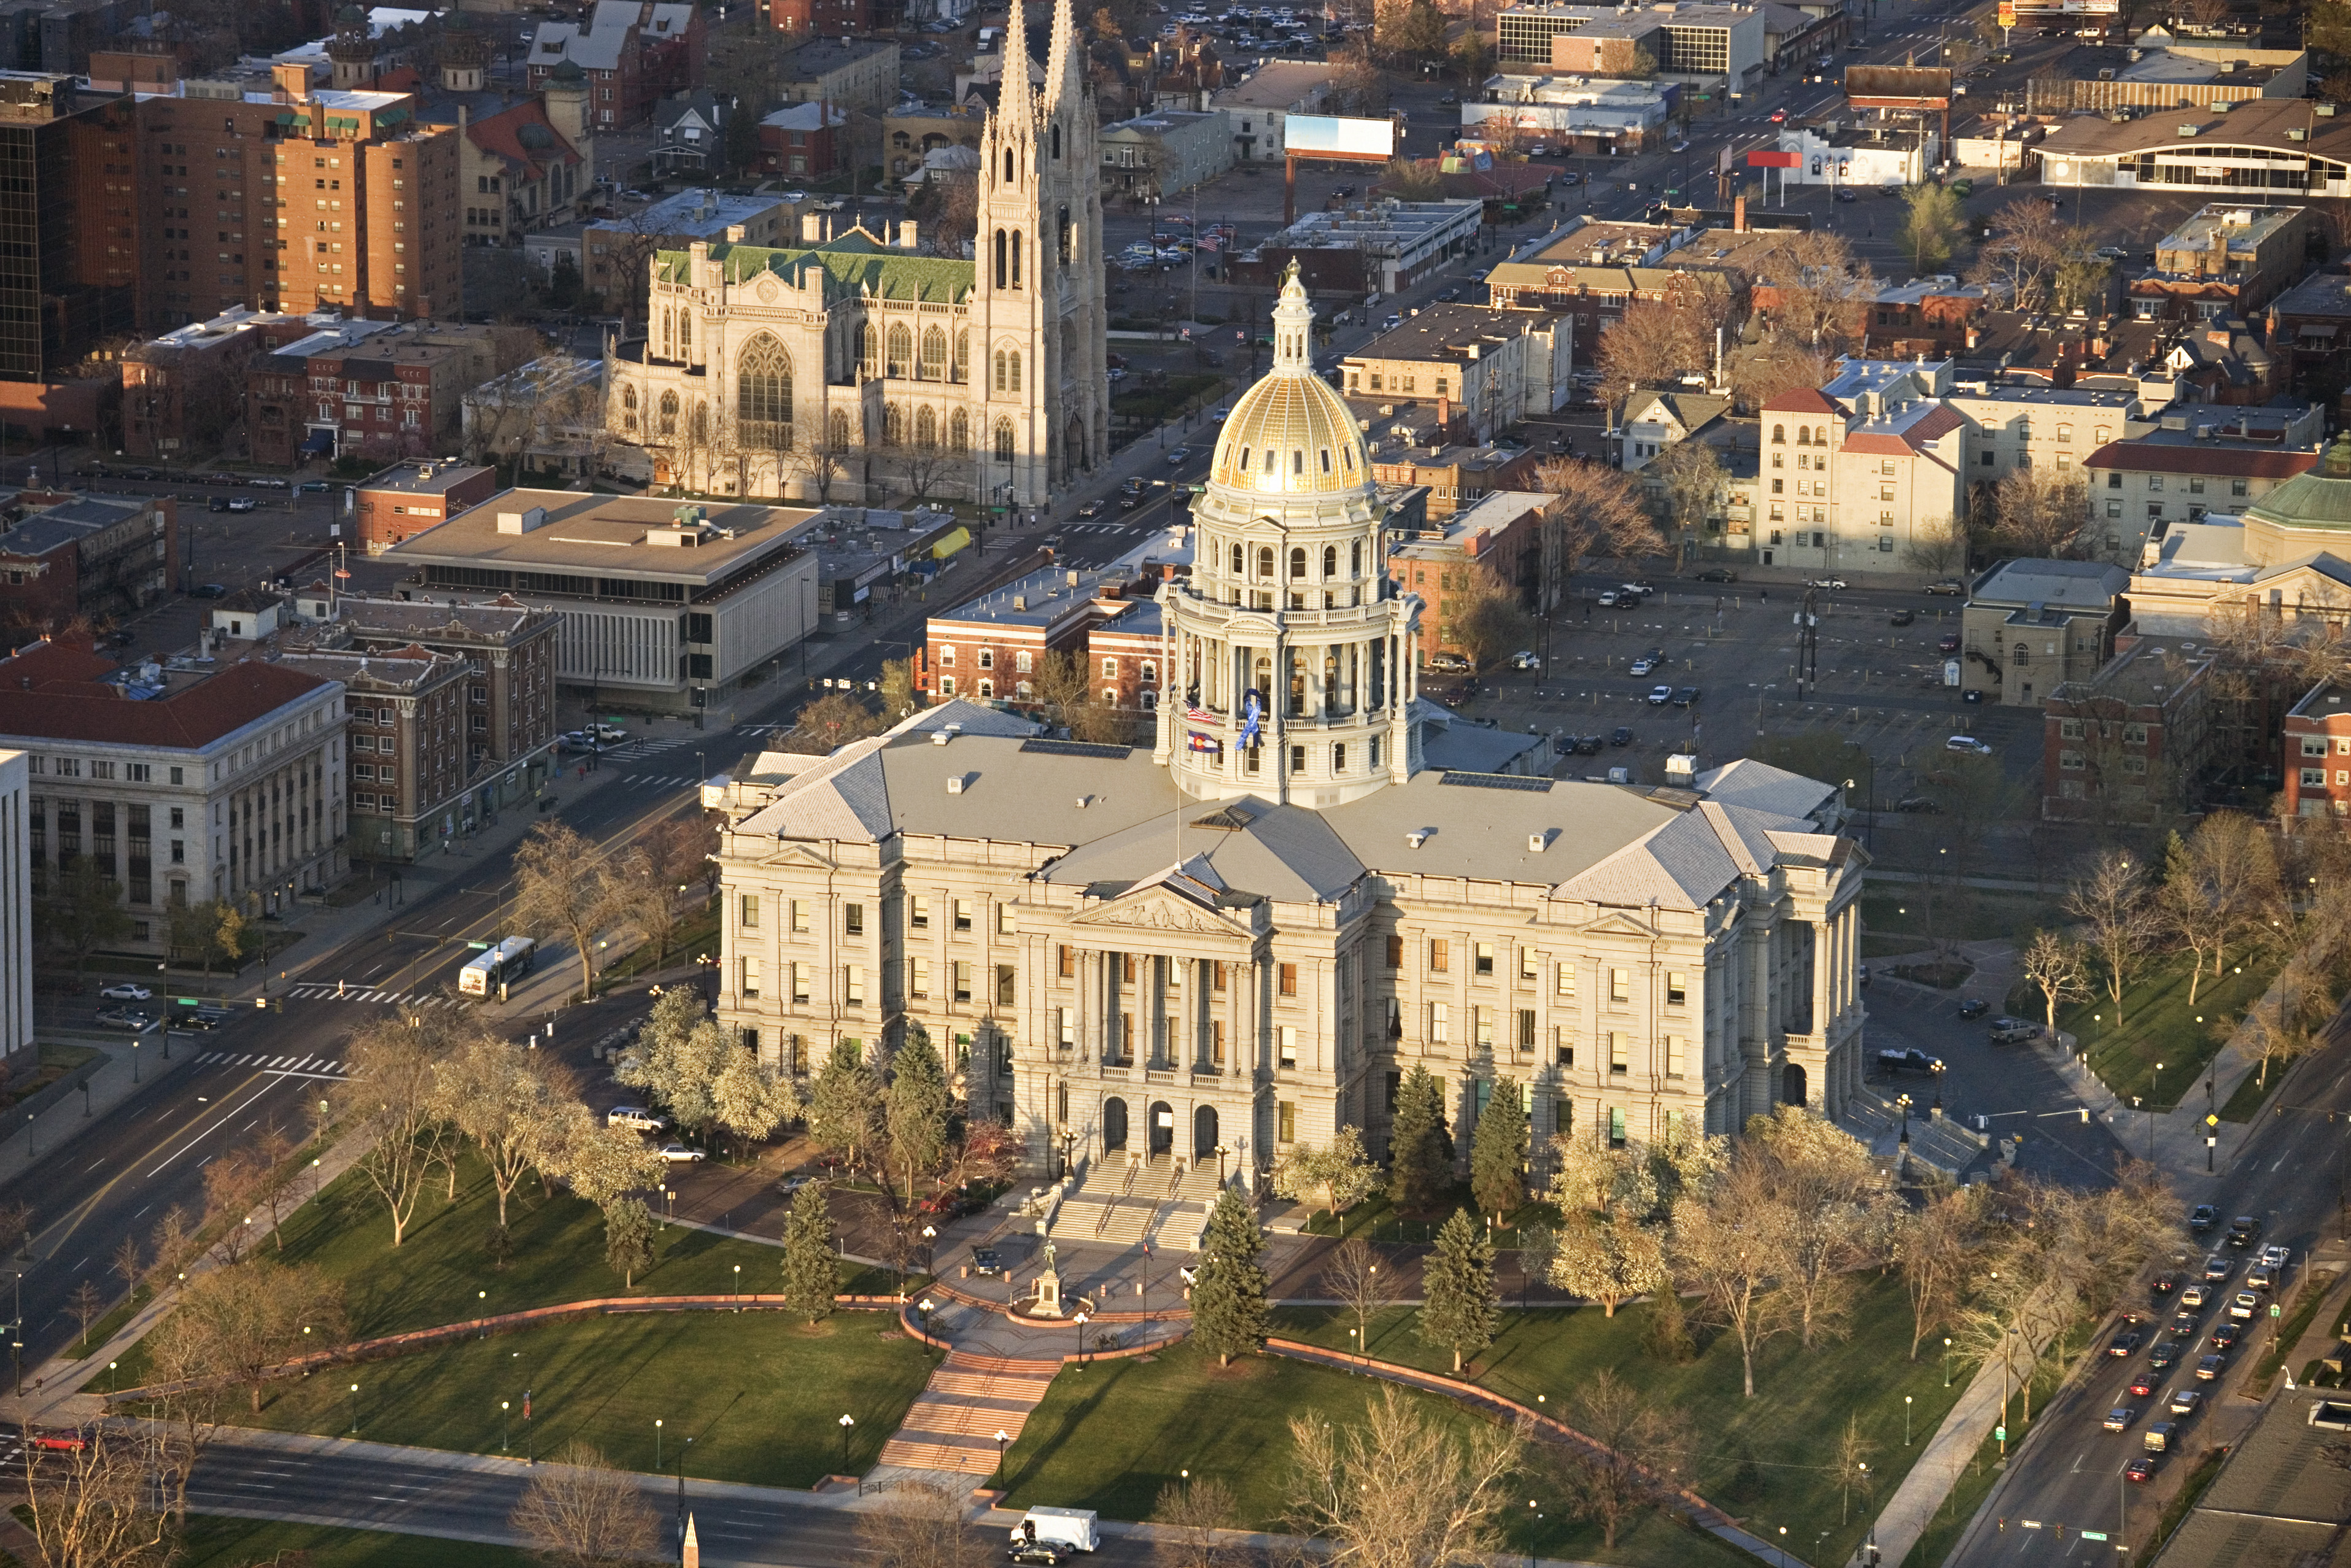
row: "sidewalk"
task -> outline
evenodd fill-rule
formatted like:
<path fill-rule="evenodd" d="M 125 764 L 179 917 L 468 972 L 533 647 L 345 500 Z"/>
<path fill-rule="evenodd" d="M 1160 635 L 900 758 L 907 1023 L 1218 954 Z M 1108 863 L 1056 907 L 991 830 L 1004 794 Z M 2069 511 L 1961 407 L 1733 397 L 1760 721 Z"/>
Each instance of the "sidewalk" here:
<path fill-rule="evenodd" d="M 1998 1361 L 1985 1362 L 1932 1435 L 1879 1515 L 1869 1539 L 1878 1545 L 1884 1563 L 1901 1563 L 1937 1514 L 1997 1422 L 2006 1385 Z"/>
<path fill-rule="evenodd" d="M 82 1132 L 148 1084 L 180 1071 L 204 1052 L 202 1044 L 183 1035 L 165 1061 L 168 1043 L 159 1039 L 78 1037 L 73 1043 L 99 1050 L 108 1059 L 86 1082 L 89 1093 L 74 1092 L 38 1113 L 28 1123 L 19 1122 L 0 1134 L 0 1186 L 10 1185 L 76 1140 Z M 45 1223 L 55 1217 L 38 1212 L 43 1206 L 36 1202 L 37 1219 Z M 31 1243 L 37 1249 L 41 1238 L 37 1233 Z"/>

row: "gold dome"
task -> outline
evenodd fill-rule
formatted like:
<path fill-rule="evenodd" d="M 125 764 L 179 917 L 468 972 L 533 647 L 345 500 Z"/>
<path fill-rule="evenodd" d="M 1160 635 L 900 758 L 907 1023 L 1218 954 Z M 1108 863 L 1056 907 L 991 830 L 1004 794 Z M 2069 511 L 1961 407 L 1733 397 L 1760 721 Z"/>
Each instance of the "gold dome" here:
<path fill-rule="evenodd" d="M 1369 455 L 1355 419 L 1340 394 L 1312 371 L 1310 350 L 1311 308 L 1293 262 L 1273 315 L 1275 350 L 1273 370 L 1238 398 L 1218 437 L 1209 474 L 1209 485 L 1260 495 L 1335 494 L 1372 486 Z"/>

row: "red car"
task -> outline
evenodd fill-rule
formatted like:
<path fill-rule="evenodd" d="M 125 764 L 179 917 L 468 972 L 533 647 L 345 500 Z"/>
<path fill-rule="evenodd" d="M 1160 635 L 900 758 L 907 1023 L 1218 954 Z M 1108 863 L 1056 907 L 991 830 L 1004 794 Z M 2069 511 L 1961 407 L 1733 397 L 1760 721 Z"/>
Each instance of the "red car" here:
<path fill-rule="evenodd" d="M 79 1452 L 87 1447 L 87 1437 L 78 1430 L 37 1430 L 30 1435 L 30 1446 L 36 1448 L 69 1452 Z"/>
<path fill-rule="evenodd" d="M 2144 1483 L 2150 1479 L 2157 1468 L 2157 1461 L 2152 1456 L 2134 1458 L 2126 1469 L 2125 1475 L 2129 1481 L 2136 1483 Z"/>
<path fill-rule="evenodd" d="M 1784 124 L 1787 120 L 1787 112 L 1783 110 L 1774 110 L 1769 117 L 1771 122 L 1776 124 Z"/>
<path fill-rule="evenodd" d="M 2158 1380 L 2152 1372 L 2143 1372 L 2132 1379 L 2128 1386 L 2133 1396 L 2150 1397 L 2156 1391 Z"/>

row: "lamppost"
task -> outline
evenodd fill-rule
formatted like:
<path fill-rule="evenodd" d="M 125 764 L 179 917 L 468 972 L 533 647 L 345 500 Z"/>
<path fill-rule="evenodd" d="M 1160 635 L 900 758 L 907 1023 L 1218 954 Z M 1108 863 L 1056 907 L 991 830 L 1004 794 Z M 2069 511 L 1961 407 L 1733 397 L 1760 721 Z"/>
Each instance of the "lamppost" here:
<path fill-rule="evenodd" d="M 2155 1160 L 2155 1113 L 2152 1103 L 2157 1094 L 2160 1074 L 2166 1064 L 2159 1061 L 2156 1065 L 2150 1080 L 2147 1124 L 2149 1151 L 2148 1159 L 2151 1165 Z"/>
<path fill-rule="evenodd" d="M 848 1454 L 850 1437 L 855 1423 L 852 1415 L 845 1413 L 839 1418 L 838 1424 L 841 1434 L 841 1468 L 843 1474 L 847 1473 Z"/>
<path fill-rule="evenodd" d="M 664 1423 L 662 1418 L 656 1418 L 654 1425 L 656 1431 L 656 1473 L 665 1468 L 662 1460 L 664 1430 Z"/>
<path fill-rule="evenodd" d="M 922 1233 L 925 1242 L 925 1270 L 926 1275 L 935 1275 L 935 1244 L 937 1232 L 935 1227 L 926 1223 Z"/>
<path fill-rule="evenodd" d="M 1008 1442 L 1008 1432 L 1000 1427 L 993 1437 L 998 1449 L 998 1460 L 995 1478 L 1000 1486 L 1002 1479 L 1003 1464 L 1006 1448 Z"/>
<path fill-rule="evenodd" d="M 1952 1341 L 1949 1336 L 1944 1336 L 1943 1343 L 1946 1364 L 1946 1373 L 1945 1386 L 1947 1390 L 1951 1386 L 1951 1362 L 1950 1358 Z"/>
<path fill-rule="evenodd" d="M 1528 1568 L 1534 1568 L 1537 1531 L 1542 1516 L 1539 1511 L 1537 1500 L 1531 1500 L 1527 1502 L 1530 1511 L 1530 1526 L 1528 1541 Z"/>
<path fill-rule="evenodd" d="M 1087 1314 L 1081 1312 L 1074 1315 L 1073 1323 L 1076 1332 L 1078 1364 L 1082 1367 L 1084 1364 L 1084 1336 L 1083 1330 L 1089 1320 Z"/>
<path fill-rule="evenodd" d="M 486 1290 L 479 1290 L 477 1293 L 478 1311 L 481 1315 L 477 1319 L 479 1331 L 478 1339 L 486 1340 Z"/>
<path fill-rule="evenodd" d="M 741 1300 L 740 1282 L 741 1264 L 733 1264 L 734 1286 L 734 1293 L 737 1301 L 737 1310 L 738 1313 L 743 1310 Z"/>
<path fill-rule="evenodd" d="M 510 1435 L 509 1401 L 500 1400 L 501 1416 L 501 1452 L 508 1451 Z"/>
<path fill-rule="evenodd" d="M 1913 1396 L 1905 1395 L 1905 1413 L 1906 1426 L 1905 1447 L 1910 1446 L 1911 1438 L 1911 1424 Z"/>
<path fill-rule="evenodd" d="M 934 1302 L 926 1296 L 917 1303 L 921 1316 L 922 1331 L 924 1338 L 925 1358 L 929 1357 L 930 1346 L 927 1324 L 934 1308 Z"/>
<path fill-rule="evenodd" d="M 351 1409 L 351 1421 L 350 1435 L 356 1437 L 360 1429 L 358 1397 L 360 1385 L 355 1382 L 350 1385 L 350 1391 Z"/>

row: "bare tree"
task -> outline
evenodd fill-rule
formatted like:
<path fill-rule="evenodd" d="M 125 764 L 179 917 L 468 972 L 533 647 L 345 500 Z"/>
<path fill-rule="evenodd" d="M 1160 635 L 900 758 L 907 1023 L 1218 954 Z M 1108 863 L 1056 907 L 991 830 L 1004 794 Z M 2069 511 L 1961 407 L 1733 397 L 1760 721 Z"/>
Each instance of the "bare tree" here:
<path fill-rule="evenodd" d="M 1847 1424 L 1838 1441 L 1836 1464 L 1841 1497 L 1841 1524 L 1848 1521 L 1848 1511 L 1853 1494 L 1858 1491 L 1865 1504 L 1872 1495 L 1875 1483 L 1868 1465 L 1876 1451 L 1876 1445 L 1859 1434 L 1856 1413 L 1849 1413 Z"/>
<path fill-rule="evenodd" d="M 904 1481 L 886 1491 L 882 1507 L 857 1515 L 855 1531 L 864 1555 L 880 1568 L 978 1568 L 990 1559 L 992 1541 L 984 1540 L 960 1489 L 943 1481 Z"/>
<path fill-rule="evenodd" d="M 1685 375 L 1704 373 L 1712 359 L 1714 319 L 1702 308 L 1708 296 L 1693 289 L 1688 298 L 1637 300 L 1626 306 L 1621 318 L 1602 331 L 1592 361 L 1601 375 L 1599 391 L 1604 402 L 1617 409 L 1636 387 L 1677 382 Z"/>
<path fill-rule="evenodd" d="M 1674 529 L 1673 539 L 1677 562 L 1687 562 L 1726 495 L 1729 475 L 1714 447 L 1701 440 L 1685 439 L 1669 444 L 1643 472 L 1643 481 L 1657 486 L 1667 523 Z"/>
<path fill-rule="evenodd" d="M 167 1568 L 178 1553 L 172 1521 L 152 1505 L 143 1445 L 101 1423 L 89 1427 L 86 1441 L 77 1448 L 63 1451 L 29 1447 L 25 1450 L 26 1490 L 24 1508 L 40 1554 L 39 1568 Z"/>
<path fill-rule="evenodd" d="M 361 1100 L 359 1134 L 366 1149 L 358 1168 L 387 1208 L 395 1249 L 401 1245 L 428 1178 L 447 1154 L 448 1130 L 435 1109 L 434 1068 L 446 1043 L 435 1015 L 408 1013 L 367 1024 L 353 1035 L 346 1057 Z"/>
<path fill-rule="evenodd" d="M 1965 1295 L 1971 1250 L 1980 1230 L 1973 1187 L 1947 1191 L 1901 1216 L 1893 1236 L 1893 1255 L 1901 1271 L 1914 1317 L 1909 1355 L 1915 1362 L 1919 1346 L 1929 1333 L 1950 1325 Z"/>
<path fill-rule="evenodd" d="M 1664 541 L 1643 503 L 1637 480 L 1611 467 L 1573 458 L 1553 457 L 1538 465 L 1534 476 L 1536 487 L 1556 497 L 1544 517 L 1543 568 L 1549 587 L 1538 610 L 1547 614 L 1556 608 L 1556 594 L 1587 558 L 1629 560 L 1660 551 Z"/>
<path fill-rule="evenodd" d="M 191 1281 L 175 1311 L 158 1328 L 155 1354 L 158 1370 L 166 1382 L 201 1378 L 246 1387 L 253 1412 L 260 1411 L 262 1386 L 279 1365 L 308 1347 L 325 1348 L 341 1344 L 347 1337 L 341 1283 L 308 1266 L 286 1267 L 257 1258 L 249 1263 L 212 1270 Z"/>
<path fill-rule="evenodd" d="M 2085 945 L 2097 959 L 2101 985 L 2114 1005 L 2116 1029 L 2123 1027 L 2126 991 L 2147 960 L 2156 930 L 2143 870 L 2126 851 L 2110 850 L 2099 854 L 2087 872 L 2072 882 L 2063 905 L 2079 924 Z"/>
<path fill-rule="evenodd" d="M 1758 283 L 1768 288 L 1770 332 L 1818 350 L 1834 353 L 1854 345 L 1862 338 L 1877 287 L 1866 263 L 1857 259 L 1842 235 L 1818 230 L 1791 233 L 1760 259 Z"/>
<path fill-rule="evenodd" d="M 526 929 L 570 938 L 580 957 L 582 1001 L 594 998 L 594 938 L 610 916 L 610 885 L 601 874 L 591 845 L 575 831 L 561 823 L 542 821 L 535 826 L 514 854 L 516 889 L 513 905 L 515 923 Z"/>
<path fill-rule="evenodd" d="M 1542 1451 L 1560 1479 L 1571 1510 L 1579 1516 L 1602 1527 L 1604 1548 L 1612 1552 L 1623 1525 L 1670 1490 L 1669 1476 L 1679 1467 L 1693 1440 L 1686 1422 L 1676 1414 L 1651 1405 L 1639 1391 L 1604 1368 L 1579 1386 L 1570 1399 L 1571 1424 L 1598 1448 L 1570 1444 L 1547 1446 Z"/>
<path fill-rule="evenodd" d="M 2081 946 L 2052 932 L 2037 932 L 2020 955 L 2020 964 L 2026 980 L 2043 995 L 2046 1028 L 2053 1040 L 2056 1031 L 2056 1011 L 2063 1003 L 2089 995 L 2087 970 Z"/>
<path fill-rule="evenodd" d="M 1286 1513 L 1294 1531 L 1329 1542 L 1327 1561 L 1345 1568 L 1451 1568 L 1489 1553 L 1501 1543 L 1498 1519 L 1514 1494 L 1508 1487 L 1521 1465 L 1527 1428 L 1479 1427 L 1460 1437 L 1394 1387 L 1384 1387 L 1368 1400 L 1364 1422 L 1342 1427 L 1315 1414 L 1297 1415 L 1289 1421 L 1293 1448 Z"/>
<path fill-rule="evenodd" d="M 1400 1301 L 1398 1272 L 1392 1260 L 1384 1262 L 1377 1249 L 1361 1237 L 1348 1239 L 1334 1249 L 1321 1276 L 1322 1289 L 1356 1320 L 1356 1350 L 1368 1354 L 1370 1322 Z"/>
<path fill-rule="evenodd" d="M 2078 471 L 2032 468 L 2014 470 L 2001 480 L 1994 490 L 1995 529 L 2001 547 L 2031 558 L 2061 558 L 2074 549 L 2088 523 L 2088 499 L 2085 477 Z"/>
<path fill-rule="evenodd" d="M 1798 1106 L 1783 1105 L 1750 1121 L 1743 1152 L 1763 1162 L 1771 1201 L 1777 1211 L 1767 1227 L 1781 1241 L 1782 1286 L 1802 1343 L 1809 1351 L 1820 1337 L 1843 1337 L 1855 1291 L 1854 1270 L 1883 1257 L 1900 1207 L 1886 1174 L 1878 1170 L 1866 1146 L 1829 1121 Z"/>
<path fill-rule="evenodd" d="M 1154 1508 L 1154 1521 L 1163 1527 L 1153 1541 L 1154 1559 L 1165 1568 L 1240 1568 L 1252 1558 L 1246 1546 L 1230 1536 L 1238 1524 L 1238 1510 L 1230 1488 L 1215 1477 L 1200 1476 L 1165 1484 Z"/>
<path fill-rule="evenodd" d="M 861 696 L 847 693 L 833 691 L 807 703 L 796 716 L 792 732 L 778 741 L 778 749 L 825 756 L 842 746 L 880 733 L 887 727 L 882 716 L 877 716 Z"/>
<path fill-rule="evenodd" d="M 1481 667 L 1527 641 L 1531 626 L 1516 591 L 1488 566 L 1470 567 L 1463 586 L 1446 594 L 1437 641 L 1458 649 L 1475 667 Z"/>
<path fill-rule="evenodd" d="M 597 1449 L 577 1440 L 562 1448 L 550 1463 L 538 1467 L 507 1521 L 528 1542 L 534 1555 L 551 1568 L 596 1568 L 655 1560 L 662 1547 L 658 1518 L 635 1479 L 611 1467 Z"/>
<path fill-rule="evenodd" d="M 1906 560 L 1914 570 L 1939 576 L 1968 565 L 1970 539 L 1965 517 L 1932 517 L 1917 526 L 1904 551 Z"/>
<path fill-rule="evenodd" d="M 1036 701 L 1054 716 L 1074 740 L 1088 742 L 1113 742 L 1126 732 L 1128 722 L 1116 707 L 1102 703 L 1093 689 L 1091 670 L 1082 653 L 1046 653 L 1032 675 Z"/>
<path fill-rule="evenodd" d="M 560 1103 L 573 1097 L 569 1071 L 543 1053 L 528 1051 L 484 1032 L 471 1032 L 455 1043 L 450 1054 L 433 1063 L 433 1102 L 435 1113 L 476 1148 L 490 1174 L 502 1228 L 508 1222 L 508 1198 L 543 1152 L 546 1123 Z"/>
<path fill-rule="evenodd" d="M 1705 1313 L 1732 1335 L 1740 1349 L 1744 1395 L 1754 1396 L 1754 1354 L 1765 1341 L 1791 1326 L 1792 1315 L 1779 1288 L 1787 1241 L 1777 1227 L 1782 1211 L 1772 1188 L 1768 1161 L 1742 1142 L 1701 1195 L 1679 1207 L 1671 1238 L 1677 1276 L 1698 1293 Z"/>

